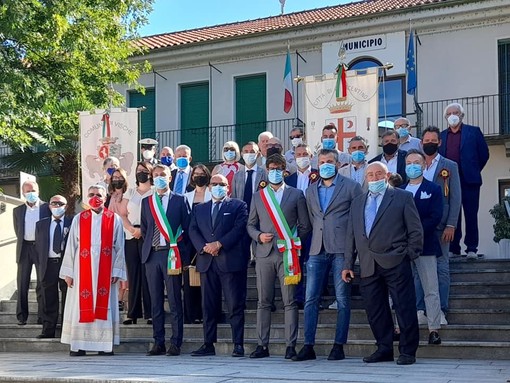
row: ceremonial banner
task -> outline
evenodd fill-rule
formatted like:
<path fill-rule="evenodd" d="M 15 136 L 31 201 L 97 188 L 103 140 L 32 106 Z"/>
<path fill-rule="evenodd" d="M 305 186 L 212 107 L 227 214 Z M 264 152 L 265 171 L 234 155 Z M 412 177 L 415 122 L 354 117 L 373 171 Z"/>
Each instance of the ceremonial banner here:
<path fill-rule="evenodd" d="M 104 159 L 109 156 L 117 157 L 120 161 L 121 167 L 126 171 L 130 187 L 135 186 L 135 169 L 138 145 L 138 110 L 135 108 L 130 108 L 126 110 L 113 109 L 108 113 L 105 111 L 97 111 L 93 114 L 86 112 L 81 112 L 79 117 L 80 126 L 81 165 L 82 187 L 82 197 L 89 187 L 103 180 L 104 173 L 102 167 Z"/>
<path fill-rule="evenodd" d="M 347 93 L 345 98 L 336 99 L 337 74 L 330 74 L 305 77 L 305 117 L 307 142 L 315 153 L 320 147 L 322 128 L 332 122 L 338 129 L 338 139 L 337 148 L 342 151 L 347 152 L 348 142 L 351 138 L 357 135 L 364 137 L 370 146 L 369 151 L 369 158 L 377 155 L 378 139 L 378 76 L 376 68 L 370 68 L 359 72 L 354 70 L 345 72 Z"/>

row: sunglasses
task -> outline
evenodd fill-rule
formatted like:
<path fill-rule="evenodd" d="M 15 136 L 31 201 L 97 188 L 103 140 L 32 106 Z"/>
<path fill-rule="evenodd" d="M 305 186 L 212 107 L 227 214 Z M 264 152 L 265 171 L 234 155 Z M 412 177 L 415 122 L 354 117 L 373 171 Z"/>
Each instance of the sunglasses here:
<path fill-rule="evenodd" d="M 99 193 L 93 194 L 95 193 L 89 193 L 88 196 L 88 198 L 96 197 L 103 198 L 103 195 Z"/>
<path fill-rule="evenodd" d="M 54 201 L 50 202 L 50 205 L 53 206 L 57 206 L 59 207 L 67 205 L 65 204 L 67 203 L 57 201 Z"/>
<path fill-rule="evenodd" d="M 298 138 L 302 138 L 302 135 L 299 135 L 295 136 L 290 136 L 290 139 Z"/>
<path fill-rule="evenodd" d="M 226 148 L 228 147 L 224 148 L 223 149 L 224 152 L 233 151 L 235 152 L 235 149 L 233 148 Z"/>

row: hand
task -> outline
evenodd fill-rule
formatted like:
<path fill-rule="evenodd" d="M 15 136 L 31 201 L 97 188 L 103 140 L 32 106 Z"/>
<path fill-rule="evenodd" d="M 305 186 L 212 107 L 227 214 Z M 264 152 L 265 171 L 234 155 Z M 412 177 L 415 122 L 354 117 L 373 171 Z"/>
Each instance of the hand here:
<path fill-rule="evenodd" d="M 274 238 L 274 234 L 270 233 L 261 233 L 259 236 L 259 241 L 264 244 L 272 242 L 273 238 Z"/>
<path fill-rule="evenodd" d="M 111 284 L 114 284 L 118 282 L 119 278 L 120 277 L 112 277 L 111 280 Z"/>
<path fill-rule="evenodd" d="M 346 283 L 350 283 L 354 277 L 354 272 L 351 270 L 343 270 L 342 273 L 342 280 Z"/>
<path fill-rule="evenodd" d="M 212 256 L 218 255 L 219 249 L 218 245 L 217 247 L 217 242 L 212 242 L 214 243 L 206 243 L 206 244 L 203 249 L 204 252 L 209 254 L 214 255 Z"/>
<path fill-rule="evenodd" d="M 139 228 L 134 228 L 133 233 L 132 231 L 132 236 L 136 239 L 142 238 L 141 237 L 141 229 Z"/>
<path fill-rule="evenodd" d="M 73 278 L 66 276 L 64 279 L 66 283 L 69 288 L 72 288 L 74 283 Z"/>
<path fill-rule="evenodd" d="M 442 237 L 442 241 L 445 242 L 452 242 L 454 237 L 455 229 L 454 227 L 446 227 L 443 232 Z"/>

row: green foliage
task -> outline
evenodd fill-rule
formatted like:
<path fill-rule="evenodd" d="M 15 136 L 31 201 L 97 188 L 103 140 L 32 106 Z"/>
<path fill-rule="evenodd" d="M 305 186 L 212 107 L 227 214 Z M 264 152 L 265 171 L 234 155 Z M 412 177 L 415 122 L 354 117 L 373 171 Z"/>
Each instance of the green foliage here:
<path fill-rule="evenodd" d="M 506 207 L 505 209 L 504 203 L 500 204 L 497 204 L 489 211 L 495 220 L 495 224 L 493 225 L 494 231 L 494 240 L 497 244 L 501 239 L 510 239 L 510 220 L 507 214 Z M 510 197 L 506 197 L 503 201 L 506 201 L 510 203 Z"/>

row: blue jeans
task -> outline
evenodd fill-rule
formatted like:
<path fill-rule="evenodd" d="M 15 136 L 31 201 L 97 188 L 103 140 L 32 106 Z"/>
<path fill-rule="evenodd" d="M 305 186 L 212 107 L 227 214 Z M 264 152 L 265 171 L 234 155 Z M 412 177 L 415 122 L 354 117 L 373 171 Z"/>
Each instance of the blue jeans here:
<path fill-rule="evenodd" d="M 327 271 L 330 266 L 333 272 L 336 300 L 338 304 L 335 340 L 335 344 L 346 344 L 350 320 L 351 300 L 351 286 L 341 280 L 341 273 L 343 269 L 344 258 L 344 254 L 335 254 L 321 253 L 317 255 L 310 255 L 307 264 L 306 299 L 304 311 L 304 345 L 314 345 L 319 313 L 319 307 L 323 286 L 324 279 L 328 278 Z"/>

